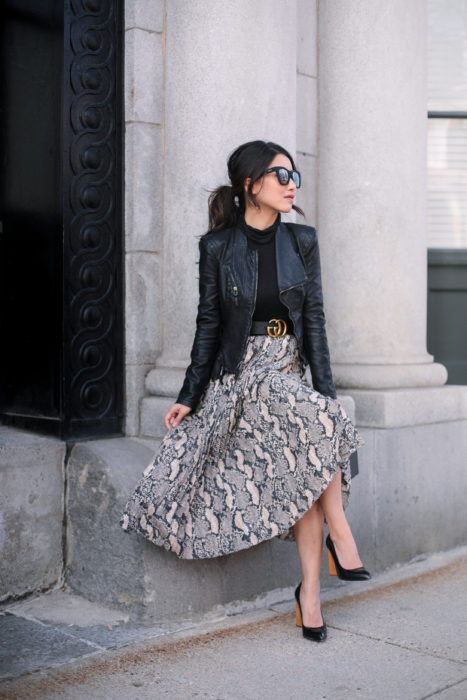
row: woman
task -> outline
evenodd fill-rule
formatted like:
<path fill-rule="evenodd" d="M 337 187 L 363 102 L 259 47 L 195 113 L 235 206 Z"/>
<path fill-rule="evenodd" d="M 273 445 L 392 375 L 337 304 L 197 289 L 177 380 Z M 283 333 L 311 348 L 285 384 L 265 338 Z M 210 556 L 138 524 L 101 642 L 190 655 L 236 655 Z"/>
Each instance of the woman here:
<path fill-rule="evenodd" d="M 364 443 L 336 396 L 331 373 L 322 297 L 319 252 L 315 228 L 281 222 L 281 213 L 302 212 L 293 202 L 301 180 L 290 153 L 276 144 L 253 140 L 237 148 L 227 161 L 231 185 L 218 187 L 209 198 L 209 231 L 199 239 L 199 301 L 194 342 L 182 389 L 164 418 L 168 432 L 127 504 L 121 523 L 124 530 L 133 530 L 184 559 L 214 557 L 238 551 L 276 536 L 283 540 L 296 541 L 303 577 L 295 592 L 298 624 L 306 638 L 318 641 L 326 639 L 326 625 L 319 610 L 320 573 L 324 521 L 330 529 L 327 539 L 330 573 L 350 580 L 370 578 L 369 572 L 364 569 L 344 513 L 350 492 L 350 454 Z M 304 374 L 308 363 L 311 369 L 312 387 Z"/>

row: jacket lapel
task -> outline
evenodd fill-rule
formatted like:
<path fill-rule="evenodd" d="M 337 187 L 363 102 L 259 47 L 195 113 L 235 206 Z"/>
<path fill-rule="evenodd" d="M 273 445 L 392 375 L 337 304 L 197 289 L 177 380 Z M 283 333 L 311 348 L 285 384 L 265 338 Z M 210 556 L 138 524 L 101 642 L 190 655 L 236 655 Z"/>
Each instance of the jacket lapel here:
<path fill-rule="evenodd" d="M 277 230 L 275 238 L 276 260 L 277 279 L 280 292 L 304 284 L 307 278 L 305 268 L 295 246 L 292 231 L 281 221 Z M 254 274 L 254 267 L 243 262 L 251 257 L 247 242 L 247 237 L 240 228 L 236 227 L 233 240 L 234 250 L 232 265 L 237 276 L 246 289 L 254 289 L 254 279 L 250 276 Z"/>
<path fill-rule="evenodd" d="M 239 227 L 235 227 L 232 242 L 233 249 L 230 263 L 236 280 L 241 284 L 247 295 L 252 294 L 255 286 L 254 279 L 255 270 L 254 263 L 254 251 L 250 250 L 248 246 L 247 237 Z"/>
<path fill-rule="evenodd" d="M 293 235 L 290 229 L 282 222 L 281 222 L 276 233 L 275 241 L 276 253 L 277 276 L 279 291 L 283 291 L 292 287 L 298 286 L 306 282 L 306 272 L 300 256 L 294 247 Z"/>

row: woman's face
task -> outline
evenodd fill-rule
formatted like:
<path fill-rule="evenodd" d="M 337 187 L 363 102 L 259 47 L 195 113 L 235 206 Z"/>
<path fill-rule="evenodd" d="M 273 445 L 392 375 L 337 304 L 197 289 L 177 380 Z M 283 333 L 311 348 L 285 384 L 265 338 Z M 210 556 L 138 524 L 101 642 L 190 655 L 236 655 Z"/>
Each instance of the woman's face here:
<path fill-rule="evenodd" d="M 254 183 L 252 189 L 252 193 L 255 197 L 262 210 L 273 210 L 277 212 L 287 213 L 291 211 L 296 194 L 296 186 L 291 177 L 287 185 L 281 185 L 278 179 L 276 171 L 266 174 Z M 288 170 L 292 170 L 292 164 L 289 158 L 282 154 L 277 154 L 270 163 L 267 169 L 277 166 L 283 166 Z"/>

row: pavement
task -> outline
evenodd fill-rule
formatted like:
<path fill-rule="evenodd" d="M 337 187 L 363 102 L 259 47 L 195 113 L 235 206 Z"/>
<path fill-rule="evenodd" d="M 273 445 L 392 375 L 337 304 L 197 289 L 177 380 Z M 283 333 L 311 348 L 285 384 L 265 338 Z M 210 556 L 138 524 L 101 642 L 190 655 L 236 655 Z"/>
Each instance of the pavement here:
<path fill-rule="evenodd" d="M 321 591 L 322 613 L 328 628 L 327 640 L 319 643 L 304 639 L 295 622 L 294 587 L 276 590 L 250 601 L 219 607 L 202 616 L 162 622 L 154 627 L 127 620 L 120 612 L 97 605 L 61 589 L 3 606 L 0 611 L 0 699 L 58 698 L 96 700 L 155 700 L 161 698 L 211 700 L 336 700 L 357 698 L 361 700 L 467 700 L 467 545 L 450 551 L 423 556 L 362 582 L 341 582 Z"/>

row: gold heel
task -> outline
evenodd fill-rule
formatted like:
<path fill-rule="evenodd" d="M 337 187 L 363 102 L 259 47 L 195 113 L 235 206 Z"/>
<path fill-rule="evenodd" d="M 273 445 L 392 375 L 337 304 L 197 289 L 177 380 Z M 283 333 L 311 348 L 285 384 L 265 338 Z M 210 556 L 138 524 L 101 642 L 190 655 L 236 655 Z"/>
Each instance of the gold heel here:
<path fill-rule="evenodd" d="M 298 604 L 296 601 L 296 626 L 301 627 L 302 625 L 302 620 Z"/>
<path fill-rule="evenodd" d="M 328 548 L 327 554 L 328 553 L 329 574 L 329 575 L 333 576 L 337 576 L 337 572 L 334 560 Z"/>

